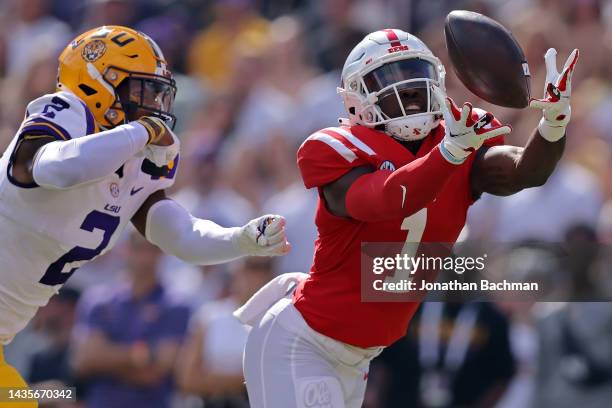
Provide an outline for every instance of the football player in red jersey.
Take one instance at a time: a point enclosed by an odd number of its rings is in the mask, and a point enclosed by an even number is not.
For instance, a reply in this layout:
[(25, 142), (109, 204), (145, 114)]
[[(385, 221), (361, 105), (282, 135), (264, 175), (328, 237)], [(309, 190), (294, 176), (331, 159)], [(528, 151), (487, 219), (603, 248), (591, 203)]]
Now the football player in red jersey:
[[(340, 126), (323, 129), (308, 137), (298, 151), (297, 161), (306, 188), (318, 188), (319, 202), (315, 220), (319, 235), (315, 245), (314, 262), (309, 277), (301, 279), (293, 295), (277, 300), (271, 293), (282, 293), (286, 286), (273, 281), (236, 314), (253, 326), (245, 349), (244, 370), (251, 405), (256, 408), (329, 407), (360, 407), (363, 400), (369, 363), (381, 350), (404, 335), (418, 303), (361, 302), (360, 255), (362, 242), (455, 242), (464, 225), (468, 208), (484, 192), (499, 195), (510, 195), (523, 189), (544, 184), (562, 155), (565, 142), (565, 128), (570, 118), (571, 77), (578, 57), (577, 49), (570, 55), (561, 74), (556, 69), (556, 51), (551, 49), (546, 54), (547, 80), (544, 99), (531, 101), (530, 106), (543, 110), (543, 118), (524, 147), (504, 145), (504, 137), (512, 129), (502, 124), (490, 113), (475, 109), (468, 103), (459, 108), (445, 94), (443, 66), (421, 40), (401, 30), (387, 29), (369, 34), (349, 55), (342, 72), (342, 86), (339, 90), (349, 117)], [(275, 303), (265, 311), (266, 301)]]

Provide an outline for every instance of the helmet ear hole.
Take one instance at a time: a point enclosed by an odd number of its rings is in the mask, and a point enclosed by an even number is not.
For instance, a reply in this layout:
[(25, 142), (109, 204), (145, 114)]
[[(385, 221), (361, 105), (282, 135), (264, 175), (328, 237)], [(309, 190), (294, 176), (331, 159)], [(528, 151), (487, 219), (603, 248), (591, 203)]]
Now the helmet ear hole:
[(79, 84), (78, 86), (81, 91), (83, 91), (86, 96), (90, 96), (96, 94), (97, 92), (96, 90), (85, 84)]
[(355, 108), (356, 107), (350, 107), (348, 110), (350, 114), (354, 115), (356, 111)]

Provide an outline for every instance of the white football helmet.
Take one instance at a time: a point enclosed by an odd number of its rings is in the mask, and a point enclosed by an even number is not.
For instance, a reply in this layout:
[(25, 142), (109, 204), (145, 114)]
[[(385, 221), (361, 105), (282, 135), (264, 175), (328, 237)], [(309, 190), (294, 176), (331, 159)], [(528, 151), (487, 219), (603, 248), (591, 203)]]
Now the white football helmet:
[(337, 90), (343, 100), (351, 125), (361, 125), (373, 128), (383, 124), (385, 132), (398, 140), (407, 141), (419, 140), (425, 137), (438, 125), (442, 115), (438, 102), (433, 98), (432, 87), (437, 85), (445, 93), (445, 70), (441, 62), (420, 39), (399, 29), (385, 29), (368, 34), (349, 54), (342, 71), (341, 86)]

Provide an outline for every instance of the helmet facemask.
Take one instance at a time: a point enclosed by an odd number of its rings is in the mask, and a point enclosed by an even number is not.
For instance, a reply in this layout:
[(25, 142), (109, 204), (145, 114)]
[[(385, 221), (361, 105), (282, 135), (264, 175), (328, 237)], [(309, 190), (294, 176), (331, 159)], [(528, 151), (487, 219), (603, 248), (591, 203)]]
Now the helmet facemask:
[(360, 115), (363, 124), (370, 127), (384, 126), (385, 132), (398, 140), (407, 141), (420, 140), (429, 134), (439, 123), (442, 116), (439, 104), (433, 97), (433, 86), (441, 86), (443, 73), (438, 71), (436, 59), (426, 56), (416, 56), (388, 62), (364, 74), (360, 81), (360, 92), (365, 100)]
[(177, 88), (174, 79), (158, 75), (142, 73), (128, 73), (127, 77), (116, 87), (116, 102), (111, 109), (121, 109), (125, 114), (126, 121), (133, 121), (138, 119), (143, 116), (153, 116), (158, 117), (166, 122), (170, 128), (174, 129), (176, 118), (172, 111)]

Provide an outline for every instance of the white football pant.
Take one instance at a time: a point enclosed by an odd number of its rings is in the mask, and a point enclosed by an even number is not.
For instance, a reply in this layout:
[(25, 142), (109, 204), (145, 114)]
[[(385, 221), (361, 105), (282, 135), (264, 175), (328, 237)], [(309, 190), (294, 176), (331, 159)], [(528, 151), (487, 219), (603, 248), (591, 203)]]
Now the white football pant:
[(251, 408), (360, 408), (364, 397), (370, 361), (382, 351), (382, 347), (364, 349), (346, 344), (323, 335), (309, 327), (288, 296), (276, 302), (253, 326), (248, 337), (243, 362), (244, 372)]

